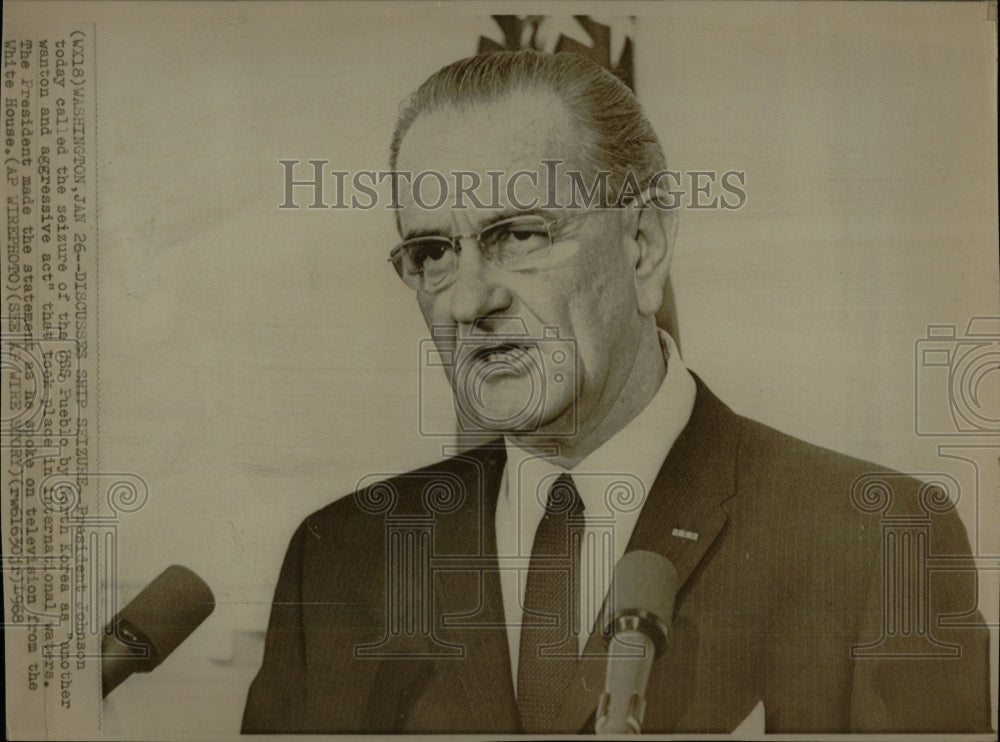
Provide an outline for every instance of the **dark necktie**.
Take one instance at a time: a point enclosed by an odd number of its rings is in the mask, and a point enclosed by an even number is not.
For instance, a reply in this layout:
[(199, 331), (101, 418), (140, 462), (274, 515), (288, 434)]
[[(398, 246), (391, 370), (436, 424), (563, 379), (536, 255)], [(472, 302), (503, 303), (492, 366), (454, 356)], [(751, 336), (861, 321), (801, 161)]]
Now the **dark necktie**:
[(578, 624), (580, 557), (584, 507), (570, 474), (563, 474), (550, 486), (545, 512), (534, 537), (525, 592), (520, 641), (517, 686), (517, 700), (525, 733), (545, 731), (552, 725), (576, 668), (579, 641), (573, 625)]

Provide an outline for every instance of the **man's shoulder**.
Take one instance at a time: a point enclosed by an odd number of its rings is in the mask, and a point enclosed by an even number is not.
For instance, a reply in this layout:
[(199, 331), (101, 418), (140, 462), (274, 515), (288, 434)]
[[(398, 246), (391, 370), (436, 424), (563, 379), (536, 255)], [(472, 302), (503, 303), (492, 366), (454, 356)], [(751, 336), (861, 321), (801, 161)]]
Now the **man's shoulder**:
[(867, 539), (878, 539), (881, 524), (899, 519), (920, 519), (931, 525), (932, 548), (963, 553), (968, 552), (967, 535), (956, 511), (960, 493), (956, 482), (947, 475), (902, 472), (874, 462), (837, 452), (803, 440), (751, 419), (741, 417), (736, 472), (738, 494), (745, 494), (745, 507), (780, 513), (785, 525), (796, 527), (807, 524), (815, 530), (837, 538), (837, 527), (857, 529)]
[(852, 480), (868, 472), (890, 472), (888, 468), (866, 460), (835, 451), (799, 438), (736, 412), (717, 396), (700, 377), (693, 373), (697, 387), (697, 395), (693, 411), (683, 435), (689, 439), (687, 449), (696, 450), (709, 448), (716, 449), (711, 461), (724, 466), (731, 461), (735, 463), (738, 482), (744, 484), (762, 479), (776, 481), (802, 479), (813, 483), (834, 482), (838, 485), (846, 478)]
[(893, 472), (889, 468), (861, 458), (839, 452), (797, 437), (752, 419), (737, 415), (739, 422), (740, 465), (744, 473), (754, 474), (779, 473), (788, 476), (808, 476), (812, 478), (820, 474), (839, 480), (845, 477), (854, 478), (869, 472)]
[(299, 529), (316, 538), (332, 532), (360, 533), (363, 539), (369, 529), (383, 530), (387, 519), (429, 516), (445, 514), (480, 503), (490, 487), (497, 487), (505, 459), (505, 448), (501, 438), (467, 450), (454, 452), (424, 466), (401, 472), (386, 468), (367, 473), (359, 478), (354, 490), (307, 516)]
[(835, 451), (799, 438), (736, 412), (714, 394), (701, 379), (695, 376), (698, 387), (698, 398), (688, 426), (698, 448), (712, 446), (722, 451), (711, 460), (720, 464), (733, 462), (737, 491), (758, 488), (776, 490), (795, 488), (804, 493), (834, 490), (848, 492), (856, 480), (862, 485), (870, 475), (896, 479), (910, 489), (919, 489), (920, 482), (877, 463)]

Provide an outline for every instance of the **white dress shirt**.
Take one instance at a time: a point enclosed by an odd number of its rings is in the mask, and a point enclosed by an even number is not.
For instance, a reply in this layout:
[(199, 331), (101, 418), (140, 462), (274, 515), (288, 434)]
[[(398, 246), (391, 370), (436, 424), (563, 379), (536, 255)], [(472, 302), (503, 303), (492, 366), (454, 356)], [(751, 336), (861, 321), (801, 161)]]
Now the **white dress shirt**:
[(623, 556), (646, 497), (668, 453), (690, 418), (696, 394), (695, 381), (684, 365), (673, 338), (660, 329), (660, 339), (667, 371), (660, 387), (648, 405), (621, 430), (569, 471), (550, 463), (545, 454), (530, 453), (506, 439), (507, 461), (501, 483), (496, 512), (497, 551), (512, 673), (516, 687), (524, 594), (534, 535), (544, 514), (549, 487), (561, 473), (570, 473), (586, 509), (581, 559), (580, 624), (575, 628), (581, 653), (598, 617), (617, 561)]

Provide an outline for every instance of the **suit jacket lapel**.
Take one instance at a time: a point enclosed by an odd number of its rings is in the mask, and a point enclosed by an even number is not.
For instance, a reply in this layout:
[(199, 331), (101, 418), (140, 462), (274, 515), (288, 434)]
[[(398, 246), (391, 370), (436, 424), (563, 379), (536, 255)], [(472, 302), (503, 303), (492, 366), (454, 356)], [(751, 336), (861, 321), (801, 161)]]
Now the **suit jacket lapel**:
[(738, 442), (739, 418), (715, 397), (696, 376), (697, 388), (696, 402), (689, 422), (675, 443), (654, 483), (628, 545), (627, 551), (644, 549), (659, 553), (671, 560), (679, 572), (679, 593), (716, 538), (727, 518), (723, 504), (736, 494), (736, 461)]
[[(691, 418), (669, 453), (649, 493), (626, 550), (649, 550), (663, 555), (673, 563), (679, 574), (679, 601), (683, 595), (684, 586), (706, 555), (728, 518), (722, 504), (736, 494), (735, 468), (738, 439), (739, 418), (715, 397), (696, 376), (697, 394)], [(579, 669), (555, 728), (565, 731), (593, 731), (593, 715), (604, 687), (605, 659), (603, 639), (595, 633), (590, 638), (579, 664)]]

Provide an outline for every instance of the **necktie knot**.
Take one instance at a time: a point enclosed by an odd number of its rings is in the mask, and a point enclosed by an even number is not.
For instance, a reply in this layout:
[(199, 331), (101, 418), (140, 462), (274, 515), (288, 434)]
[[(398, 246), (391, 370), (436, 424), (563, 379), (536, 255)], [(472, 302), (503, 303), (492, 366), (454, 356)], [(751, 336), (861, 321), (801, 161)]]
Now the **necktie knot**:
[(578, 515), (584, 511), (584, 505), (570, 474), (564, 473), (559, 476), (549, 488), (545, 509), (545, 516), (560, 515)]

